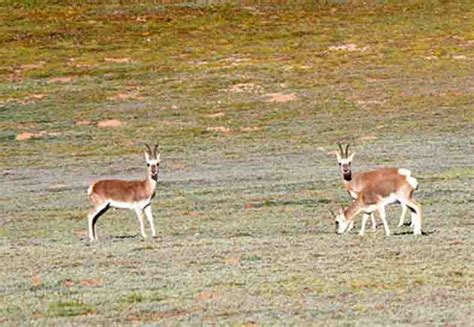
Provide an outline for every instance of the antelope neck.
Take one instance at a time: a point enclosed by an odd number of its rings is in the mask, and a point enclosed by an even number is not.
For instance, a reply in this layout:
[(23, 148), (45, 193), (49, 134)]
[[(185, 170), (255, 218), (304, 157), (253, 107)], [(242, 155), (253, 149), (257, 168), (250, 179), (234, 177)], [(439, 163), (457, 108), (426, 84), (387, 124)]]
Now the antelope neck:
[(350, 170), (347, 174), (343, 174), (343, 179), (346, 181), (351, 181), (352, 179), (352, 174)]
[(147, 182), (151, 184), (153, 188), (156, 184), (158, 179), (158, 174), (157, 174), (154, 176), (153, 177), (150, 173), (147, 178)]

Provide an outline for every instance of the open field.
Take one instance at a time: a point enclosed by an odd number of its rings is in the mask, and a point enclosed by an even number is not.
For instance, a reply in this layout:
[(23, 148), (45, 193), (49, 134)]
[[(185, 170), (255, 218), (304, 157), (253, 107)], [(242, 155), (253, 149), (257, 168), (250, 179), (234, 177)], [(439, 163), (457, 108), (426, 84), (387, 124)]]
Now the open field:
[[(471, 325), (474, 310), (473, 199), (474, 167), (473, 135), (474, 111), (474, 10), (471, 1), (368, 1), (363, 5), (228, 6), (189, 6), (165, 7), (144, 1), (140, 5), (97, 4), (54, 5), (33, 1), (0, 1), (0, 325), (37, 324), (202, 324), (261, 325), (288, 324), (355, 325)], [(382, 227), (361, 237), (356, 232), (337, 236), (327, 208), (351, 204), (338, 174), (334, 152), (338, 141), (353, 144), (355, 172), (382, 166), (397, 166), (411, 169), (421, 184), (415, 196), (424, 206), (424, 236), (414, 237), (408, 227), (397, 228), (400, 206), (389, 207), (388, 219), (393, 235), (385, 238)], [(161, 143), (162, 165), (153, 210), (159, 237), (142, 241), (133, 211), (109, 211), (98, 222), (99, 243), (89, 244), (87, 237), (88, 185), (99, 177), (141, 178), (145, 174), (143, 143)]]

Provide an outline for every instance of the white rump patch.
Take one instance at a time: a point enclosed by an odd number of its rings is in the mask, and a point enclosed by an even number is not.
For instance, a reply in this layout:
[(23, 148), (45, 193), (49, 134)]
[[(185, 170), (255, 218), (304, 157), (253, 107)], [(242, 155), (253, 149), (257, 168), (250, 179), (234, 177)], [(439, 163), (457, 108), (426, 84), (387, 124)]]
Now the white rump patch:
[(418, 187), (418, 182), (416, 178), (409, 176), (408, 175), (407, 179), (406, 179), (409, 184), (416, 190)]
[(401, 168), (401, 169), (398, 170), (398, 172), (400, 175), (407, 176), (407, 177), (411, 176), (411, 172), (410, 170)]
[(406, 181), (415, 189), (419, 188), (418, 187), (418, 183), (417, 179), (411, 176), (411, 171), (407, 169), (399, 169), (398, 172), (401, 175), (406, 176)]

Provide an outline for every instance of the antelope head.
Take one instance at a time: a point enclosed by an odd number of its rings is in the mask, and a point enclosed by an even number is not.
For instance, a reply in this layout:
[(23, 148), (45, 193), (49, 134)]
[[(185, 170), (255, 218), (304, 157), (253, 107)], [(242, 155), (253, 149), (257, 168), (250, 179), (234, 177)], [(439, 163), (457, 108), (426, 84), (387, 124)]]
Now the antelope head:
[(152, 151), (151, 147), (147, 144), (145, 144), (146, 148), (147, 148), (145, 152), (145, 157), (148, 169), (148, 176), (152, 179), (156, 181), (158, 180), (158, 176), (160, 161), (160, 154), (158, 146), (158, 144), (157, 143)]
[(351, 178), (352, 172), (351, 163), (353, 158), (355, 154), (355, 152), (354, 152), (349, 155), (349, 144), (346, 145), (345, 150), (344, 152), (343, 147), (339, 142), (338, 144), (339, 150), (336, 154), (341, 173), (345, 180), (350, 180)]
[(339, 213), (337, 216), (330, 208), (329, 210), (331, 214), (332, 218), (335, 223), (336, 231), (337, 234), (342, 234), (347, 231), (351, 229), (352, 226), (352, 222), (346, 219), (343, 208), (340, 208)]
[(341, 234), (347, 231), (352, 227), (351, 224), (352, 222), (346, 219), (344, 212), (345, 211), (341, 208), (339, 211), (339, 214), (335, 217), (336, 227), (336, 232), (337, 234)]

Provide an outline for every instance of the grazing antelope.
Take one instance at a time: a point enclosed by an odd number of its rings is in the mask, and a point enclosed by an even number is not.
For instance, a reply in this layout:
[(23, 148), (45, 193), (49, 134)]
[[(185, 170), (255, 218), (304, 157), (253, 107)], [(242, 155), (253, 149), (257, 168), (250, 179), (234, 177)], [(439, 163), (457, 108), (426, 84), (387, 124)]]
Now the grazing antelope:
[(157, 184), (160, 161), (160, 155), (157, 144), (153, 150), (146, 144), (147, 149), (145, 152), (145, 157), (147, 165), (147, 177), (143, 180), (135, 180), (131, 181), (111, 179), (113, 180), (102, 180), (92, 183), (88, 189), (88, 195), (94, 207), (88, 215), (88, 223), (89, 237), (91, 241), (98, 240), (96, 228), (96, 224), (99, 218), (110, 208), (122, 208), (135, 210), (140, 226), (140, 231), (143, 238), (147, 238), (144, 228), (144, 223), (143, 214), (144, 212), (150, 225), (153, 237), (156, 236), (151, 207), (151, 202), (155, 194), (156, 183)]
[(355, 216), (364, 211), (361, 230), (359, 234), (363, 235), (365, 231), (365, 226), (370, 214), (377, 210), (383, 223), (386, 235), (390, 235), (390, 231), (386, 219), (385, 206), (391, 203), (398, 202), (407, 207), (411, 212), (414, 234), (421, 235), (421, 206), (416, 203), (413, 198), (413, 192), (419, 187), (416, 178), (412, 177), (410, 171), (406, 169), (390, 168), (382, 168), (376, 170), (360, 174), (355, 189), (355, 199), (350, 207), (345, 210), (341, 209), (339, 215), (335, 217), (337, 228), (337, 234), (343, 233), (351, 228)]
[[(354, 152), (349, 155), (349, 144), (347, 144), (344, 152), (342, 145), (339, 143), (338, 145), (340, 153), (336, 152), (338, 162), (340, 169), (342, 180), (343, 178), (344, 187), (349, 194), (353, 200), (357, 199), (357, 194), (361, 189), (363, 183), (361, 179), (364, 173), (353, 173), (351, 164), (354, 156), (356, 152)], [(404, 222), (404, 218), (407, 212), (408, 208), (401, 202), (402, 211), (399, 222), (398, 227), (403, 226)], [(375, 218), (373, 212), (370, 215), (372, 226), (372, 230), (376, 231), (375, 230), (376, 226)], [(413, 227), (413, 223), (412, 221), (411, 227)], [(352, 228), (352, 225), (349, 227)]]

